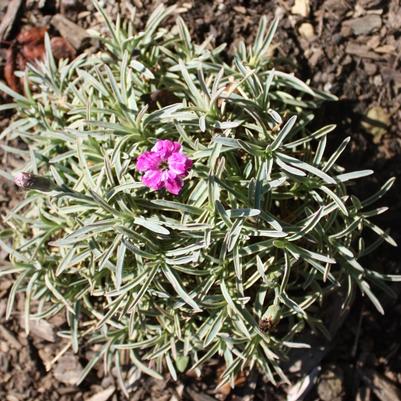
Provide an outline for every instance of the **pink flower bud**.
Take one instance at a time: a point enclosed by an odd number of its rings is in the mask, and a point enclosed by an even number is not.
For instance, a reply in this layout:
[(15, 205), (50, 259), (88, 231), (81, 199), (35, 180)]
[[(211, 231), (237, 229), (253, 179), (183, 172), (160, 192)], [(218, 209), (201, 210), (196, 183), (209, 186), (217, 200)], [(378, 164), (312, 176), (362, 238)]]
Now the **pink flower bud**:
[(22, 172), (17, 174), (14, 178), (14, 183), (20, 188), (27, 190), (34, 189), (46, 192), (53, 190), (56, 186), (52, 181), (45, 177), (39, 176), (26, 172)]

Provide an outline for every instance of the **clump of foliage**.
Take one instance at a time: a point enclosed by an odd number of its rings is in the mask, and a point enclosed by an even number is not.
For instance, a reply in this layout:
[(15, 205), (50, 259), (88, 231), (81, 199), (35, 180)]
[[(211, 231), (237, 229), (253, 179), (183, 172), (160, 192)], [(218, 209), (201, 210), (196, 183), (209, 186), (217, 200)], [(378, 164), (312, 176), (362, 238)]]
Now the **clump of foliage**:
[[(372, 284), (386, 290), (385, 280), (398, 280), (395, 276), (382, 274), (361, 265), (359, 259), (376, 249), (383, 240), (395, 246), (393, 238), (369, 220), (386, 209), (369, 207), (393, 185), (390, 179), (377, 193), (362, 201), (347, 191), (353, 180), (367, 176), (371, 171), (346, 172), (337, 162), (350, 139), (346, 139), (333, 153), (327, 154), (326, 142), (333, 125), (310, 131), (315, 108), (333, 96), (314, 90), (291, 74), (275, 70), (268, 51), (278, 22), (262, 18), (253, 46), (240, 45), (230, 64), (222, 60), (223, 45), (213, 49), (207, 41), (201, 45), (192, 44), (188, 30), (180, 17), (172, 30), (160, 28), (160, 24), (174, 9), (159, 7), (150, 17), (144, 31), (135, 34), (131, 24), (110, 21), (103, 13), (110, 35), (101, 38), (102, 50), (97, 54), (81, 56), (71, 62), (54, 63), (48, 39), (46, 60), (24, 71), (25, 95), (20, 95), (1, 84), (1, 89), (15, 99), (11, 106), (18, 110), (17, 118), (3, 134), (9, 139), (19, 138), (27, 144), (27, 150), (6, 148), (27, 159), (23, 175), (18, 175), (19, 185), (28, 187), (26, 198), (6, 218), (9, 228), (2, 233), (2, 246), (9, 252), (11, 264), (1, 269), (1, 274), (14, 273), (17, 277), (10, 293), (7, 315), (11, 313), (16, 292), (25, 291), (25, 319), (46, 318), (65, 311), (70, 329), (61, 332), (76, 353), (83, 344), (100, 343), (100, 350), (84, 371), (82, 378), (101, 357), (106, 367), (119, 366), (122, 354), (129, 358), (133, 368), (159, 378), (167, 369), (173, 377), (189, 368), (198, 371), (213, 355), (223, 356), (226, 368), (221, 377), (222, 383), (232, 381), (238, 372), (256, 365), (274, 382), (285, 377), (280, 365), (289, 349), (307, 345), (299, 343), (298, 334), (304, 329), (329, 334), (323, 323), (324, 302), (330, 294), (344, 294), (343, 307), (349, 304), (356, 286), (382, 311), (382, 307), (372, 290)], [(150, 151), (159, 140), (179, 142), (188, 161), (182, 175), (182, 187), (174, 191), (148, 189), (136, 167), (138, 156)], [(361, 235), (367, 229), (380, 235), (376, 241), (366, 244)]]

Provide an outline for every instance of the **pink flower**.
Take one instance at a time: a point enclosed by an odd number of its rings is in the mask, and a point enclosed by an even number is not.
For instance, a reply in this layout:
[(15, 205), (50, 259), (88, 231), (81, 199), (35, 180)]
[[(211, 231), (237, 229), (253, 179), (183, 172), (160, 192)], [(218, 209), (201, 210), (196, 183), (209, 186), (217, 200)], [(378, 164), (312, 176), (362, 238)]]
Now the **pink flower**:
[(169, 192), (177, 196), (183, 187), (183, 179), (188, 173), (193, 163), (181, 150), (181, 144), (177, 142), (169, 140), (158, 140), (151, 151), (146, 151), (137, 157), (136, 168), (139, 172), (144, 172), (141, 179), (146, 186), (155, 190), (159, 190), (164, 188)]

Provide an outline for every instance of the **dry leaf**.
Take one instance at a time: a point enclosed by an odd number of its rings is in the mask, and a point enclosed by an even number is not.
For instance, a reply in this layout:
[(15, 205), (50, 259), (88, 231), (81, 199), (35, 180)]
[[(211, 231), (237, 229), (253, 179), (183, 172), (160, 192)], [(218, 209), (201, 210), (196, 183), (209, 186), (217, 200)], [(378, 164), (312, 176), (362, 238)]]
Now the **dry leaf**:
[[(19, 82), (21, 81), (15, 76), (15, 70), (24, 70), (27, 64), (43, 58), (45, 53), (44, 38), (47, 31), (47, 27), (33, 27), (20, 33), (7, 51), (6, 56), (6, 62), (4, 68), (4, 77), (9, 87), (15, 91), (20, 92), (23, 85)], [(53, 54), (56, 60), (63, 59), (73, 59), (77, 55), (75, 50), (63, 37), (53, 37), (51, 40), (51, 46)]]
[(47, 32), (47, 28), (43, 27), (33, 27), (18, 34), (17, 38), (16, 39), (19, 44), (29, 44), (33, 45), (36, 44), (43, 43), (45, 34)]

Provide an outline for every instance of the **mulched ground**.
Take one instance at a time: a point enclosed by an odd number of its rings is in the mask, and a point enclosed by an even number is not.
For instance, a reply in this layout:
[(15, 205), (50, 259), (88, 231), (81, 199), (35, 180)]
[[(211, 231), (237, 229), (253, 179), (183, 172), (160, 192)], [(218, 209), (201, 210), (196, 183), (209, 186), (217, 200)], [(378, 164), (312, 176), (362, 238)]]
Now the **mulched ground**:
[[(178, 5), (193, 37), (199, 42), (212, 34), (216, 44), (228, 42), (227, 58), (240, 40), (252, 42), (261, 14), (281, 16), (281, 23), (274, 42), (276, 61), (280, 68), (291, 71), (317, 88), (329, 90), (340, 98), (339, 102), (325, 104), (317, 119), (316, 125), (335, 123), (339, 126), (331, 138), (333, 147), (349, 134), (352, 138), (351, 151), (342, 163), (351, 169), (373, 168), (376, 173), (372, 180), (354, 190), (361, 194), (368, 193), (392, 176), (401, 176), (401, 6), (399, 0), (213, 0), (207, 1), (181, 0), (163, 2)], [(125, 399), (113, 374), (105, 375), (100, 365), (79, 388), (72, 383), (94, 350), (83, 350), (79, 358), (69, 353), (53, 362), (65, 344), (54, 334), (64, 323), (63, 317), (47, 323), (39, 323), (27, 337), (20, 318), (23, 299), (18, 297), (16, 311), (8, 322), (4, 317), (11, 280), (7, 278), (0, 281), (0, 399), (9, 401), (54, 400), (65, 401), (80, 400), (101, 401)], [(389, 299), (383, 294), (386, 316), (380, 316), (364, 298), (358, 296), (351, 312), (320, 365), (322, 372), (306, 399), (328, 401), (344, 400), (373, 401), (401, 401), (401, 362), (400, 343), (401, 316), (400, 285), (393, 285), (399, 299)], [(285, 400), (284, 392), (273, 388), (254, 372), (247, 381), (239, 379), (239, 386), (234, 392), (226, 388), (214, 394), (218, 361), (206, 369), (201, 379), (183, 376), (177, 384), (167, 379), (161, 383), (146, 378), (132, 383), (129, 400), (192, 400), (196, 401), (229, 400)], [(89, 0), (27, 0), (17, 16), (13, 28), (0, 45), (0, 61), (2, 70), (6, 60), (6, 50), (21, 31), (33, 26), (49, 26), (53, 14), (60, 13), (84, 28), (99, 26), (99, 20)], [(390, 229), (395, 239), (401, 243), (401, 196), (401, 180), (399, 180), (384, 201), (392, 210), (376, 219), (379, 224)], [(380, 267), (393, 273), (401, 273), (398, 250), (384, 245), (369, 262), (372, 267)], [(21, 195), (6, 180), (1, 180), (0, 197), (1, 214), (17, 202)], [(159, 2), (146, 0), (132, 0), (141, 24)], [(110, 14), (115, 16), (118, 11), (127, 16), (131, 11), (126, 1), (104, 1)], [(9, 168), (19, 162), (0, 150), (1, 165)], [(0, 0), (0, 22), (3, 18), (10, 0)], [(6, 127), (9, 115), (2, 114), (0, 128)], [(50, 33), (55, 36), (63, 33), (50, 26)], [(47, 372), (46, 367), (51, 365), (53, 369)]]

